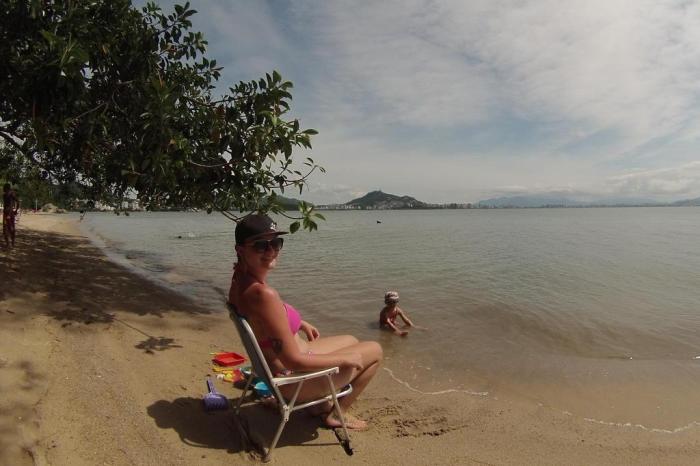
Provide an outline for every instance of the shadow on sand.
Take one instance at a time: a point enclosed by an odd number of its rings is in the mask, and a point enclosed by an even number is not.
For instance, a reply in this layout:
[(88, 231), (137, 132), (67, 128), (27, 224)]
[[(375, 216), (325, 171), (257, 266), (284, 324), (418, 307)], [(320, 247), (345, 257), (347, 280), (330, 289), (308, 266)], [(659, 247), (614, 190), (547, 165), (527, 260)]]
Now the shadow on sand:
[[(162, 317), (165, 313), (178, 312), (193, 314), (206, 314), (211, 312), (185, 296), (174, 293), (142, 279), (143, 286), (137, 288), (133, 287), (134, 275), (128, 269), (107, 260), (100, 250), (83, 238), (23, 229), (18, 240), (20, 244), (9, 252), (3, 252), (0, 268), (3, 272), (4, 287), (0, 289), (0, 300), (6, 298), (7, 290), (18, 287), (29, 293), (45, 293), (50, 302), (68, 302), (72, 304), (70, 312), (64, 311), (55, 313), (55, 319), (87, 323), (109, 322), (111, 318), (109, 311), (117, 302), (120, 310), (140, 315), (153, 315)], [(39, 280), (27, 275), (28, 264), (42, 264), (45, 269), (60, 271), (49, 279)], [(63, 281), (72, 281), (81, 280), (82, 288), (78, 290), (62, 286)], [(160, 302), (157, 308), (147, 305), (151, 302)]]
[[(201, 399), (185, 397), (172, 401), (160, 400), (148, 407), (148, 413), (160, 428), (175, 430), (183, 443), (191, 446), (209, 449), (220, 449), (232, 453), (248, 452), (254, 458), (261, 459), (265, 449), (269, 446), (281, 418), (276, 409), (265, 406), (261, 403), (244, 403), (238, 416), (234, 415), (234, 407), (237, 399), (230, 400), (229, 410), (205, 412)], [(313, 445), (304, 445), (319, 438), (319, 420), (302, 412), (292, 414), (275, 450), (290, 446), (320, 447), (337, 443), (333, 442), (323, 443), (314, 442)]]
[[(23, 293), (41, 296), (48, 308), (39, 311), (62, 323), (62, 327), (80, 326), (82, 330), (104, 328), (105, 324), (119, 322), (142, 334), (145, 338), (134, 346), (148, 354), (180, 347), (172, 337), (158, 335), (152, 335), (116, 317), (116, 311), (142, 316), (164, 317), (172, 313), (195, 314), (211, 314), (210, 310), (202, 307), (186, 296), (180, 295), (136, 276), (126, 268), (107, 260), (100, 250), (83, 238), (33, 230), (22, 229), (18, 232), (17, 247), (0, 253), (0, 275), (4, 284), (0, 289), (0, 301), (8, 298), (10, 293), (20, 289)], [(16, 320), (33, 318), (29, 313), (15, 315)], [(36, 272), (36, 264), (41, 264), (42, 271)], [(69, 285), (77, 282), (82, 285), (78, 288)], [(139, 286), (134, 286), (135, 279), (139, 281)]]

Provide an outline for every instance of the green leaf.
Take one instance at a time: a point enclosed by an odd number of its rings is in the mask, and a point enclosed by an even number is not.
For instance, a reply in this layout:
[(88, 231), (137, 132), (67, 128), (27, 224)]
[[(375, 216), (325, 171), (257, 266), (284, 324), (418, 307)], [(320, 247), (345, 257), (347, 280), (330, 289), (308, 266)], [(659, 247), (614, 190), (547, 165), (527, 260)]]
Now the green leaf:
[(300, 226), (300, 222), (296, 221), (289, 225), (290, 233), (292, 233), (292, 234), (299, 230)]
[(40, 33), (49, 44), (50, 47), (54, 47), (55, 43), (59, 41), (60, 39), (54, 34), (48, 31), (44, 30), (39, 30)]

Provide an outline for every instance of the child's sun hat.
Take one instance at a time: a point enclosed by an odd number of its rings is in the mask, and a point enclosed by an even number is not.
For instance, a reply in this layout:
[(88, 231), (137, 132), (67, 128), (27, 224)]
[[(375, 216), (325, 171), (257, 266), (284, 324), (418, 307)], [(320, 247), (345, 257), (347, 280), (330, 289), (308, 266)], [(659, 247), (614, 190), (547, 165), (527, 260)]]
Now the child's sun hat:
[(393, 304), (398, 302), (399, 300), (399, 296), (398, 292), (394, 291), (387, 291), (384, 296), (384, 300), (385, 304)]

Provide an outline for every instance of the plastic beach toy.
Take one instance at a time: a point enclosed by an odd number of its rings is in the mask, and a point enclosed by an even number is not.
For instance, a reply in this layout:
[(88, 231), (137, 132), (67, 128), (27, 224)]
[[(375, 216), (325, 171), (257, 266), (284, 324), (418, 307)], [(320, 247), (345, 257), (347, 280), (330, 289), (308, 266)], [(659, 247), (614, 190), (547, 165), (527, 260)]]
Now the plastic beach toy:
[(244, 380), (244, 377), (239, 369), (235, 369), (235, 370), (221, 374), (218, 374), (223, 376), (222, 378), (225, 382), (229, 382), (234, 383)]
[(235, 366), (240, 364), (244, 362), (246, 358), (235, 352), (225, 352), (216, 354), (212, 361), (213, 362), (221, 366)]
[(269, 387), (262, 381), (255, 383), (254, 388), (258, 396), (262, 398), (271, 397), (272, 393)]
[(229, 406), (228, 399), (224, 395), (219, 393), (216, 391), (212, 382), (208, 377), (206, 381), (208, 393), (204, 395), (203, 399), (203, 403), (206, 410), (218, 410), (227, 409)]

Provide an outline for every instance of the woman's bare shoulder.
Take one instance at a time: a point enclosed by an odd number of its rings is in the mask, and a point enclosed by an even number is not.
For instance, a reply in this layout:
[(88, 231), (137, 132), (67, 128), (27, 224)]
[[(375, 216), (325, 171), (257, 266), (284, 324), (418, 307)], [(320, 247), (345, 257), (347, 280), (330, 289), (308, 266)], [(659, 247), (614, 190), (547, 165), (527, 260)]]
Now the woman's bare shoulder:
[(280, 301), (280, 297), (276, 290), (268, 285), (267, 284), (255, 283), (246, 288), (240, 295), (240, 303), (246, 306), (265, 307), (270, 304), (274, 304)]

